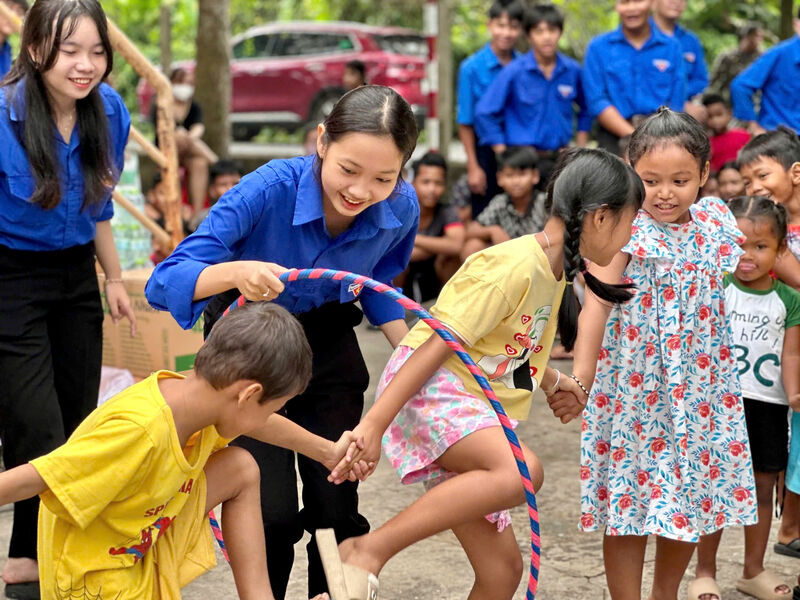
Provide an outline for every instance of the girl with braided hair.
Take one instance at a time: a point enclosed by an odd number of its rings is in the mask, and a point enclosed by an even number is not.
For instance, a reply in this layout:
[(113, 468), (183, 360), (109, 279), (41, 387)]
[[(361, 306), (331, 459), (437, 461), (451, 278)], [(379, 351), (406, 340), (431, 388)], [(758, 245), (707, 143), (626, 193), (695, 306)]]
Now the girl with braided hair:
[[(634, 224), (631, 241), (609, 265), (592, 264), (588, 270), (602, 281), (625, 281), (636, 287), (635, 298), (615, 308), (589, 293), (580, 317), (580, 334), (575, 350), (574, 374), (592, 391), (584, 416), (581, 450), (581, 530), (605, 529), (604, 554), (607, 581), (613, 600), (639, 599), (647, 536), (657, 535), (655, 570), (651, 600), (676, 600), (679, 584), (699, 537), (732, 525), (750, 525), (756, 522), (756, 498), (747, 431), (730, 330), (724, 306), (723, 274), (735, 270), (741, 250), (737, 243), (742, 236), (731, 213), (719, 198), (696, 198), (709, 173), (709, 141), (703, 129), (692, 117), (663, 108), (644, 122), (631, 136), (628, 155), (646, 190), (644, 205)], [(691, 585), (688, 597), (701, 600), (720, 600), (718, 587)], [(569, 402), (554, 398), (550, 405), (563, 420), (577, 413)]]
[[(379, 461), (382, 447), (404, 483), (424, 482), (428, 490), (420, 499), (374, 532), (341, 543), (340, 558), (363, 580), (377, 575), (386, 562), (403, 548), (443, 530), (452, 529), (468, 555), (476, 575), (471, 599), (511, 599), (522, 577), (522, 561), (507, 510), (525, 501), (519, 475), (499, 422), (470, 373), (444, 341), (421, 321), (402, 341), (390, 359), (378, 386), (377, 401), (354, 431), (364, 438), (365, 448), (354, 460)], [(571, 285), (585, 258), (606, 266), (630, 238), (631, 225), (644, 196), (644, 188), (632, 168), (605, 151), (577, 149), (564, 156), (548, 193), (552, 211), (543, 231), (505, 242), (474, 254), (445, 285), (431, 313), (455, 335), (482, 370), (511, 419), (527, 418), (534, 390), (541, 387), (548, 396), (560, 390), (572, 395), (584, 395), (578, 382), (546, 366), (556, 329), (555, 312), (562, 341), (570, 350), (575, 340), (579, 305)], [(632, 292), (625, 286), (607, 285), (587, 274), (587, 287), (612, 304), (629, 298)], [(536, 490), (542, 483), (542, 467), (534, 454), (522, 444)], [(331, 476), (340, 478), (348, 466), (340, 464)]]

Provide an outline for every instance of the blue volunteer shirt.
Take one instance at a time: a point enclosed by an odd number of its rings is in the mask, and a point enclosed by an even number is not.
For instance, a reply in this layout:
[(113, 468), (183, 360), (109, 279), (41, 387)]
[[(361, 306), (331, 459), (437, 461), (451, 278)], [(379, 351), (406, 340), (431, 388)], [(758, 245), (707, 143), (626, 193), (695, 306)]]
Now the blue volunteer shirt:
[[(733, 80), (730, 87), (734, 116), (742, 121), (758, 121), (759, 125), (767, 130), (771, 130), (782, 124), (800, 132), (800, 69), (800, 37), (796, 36), (780, 43), (762, 55)], [(752, 97), (758, 90), (762, 91), (760, 113), (756, 115)]]
[(531, 51), (514, 60), (502, 70), (479, 102), (475, 112), (475, 125), (478, 136), (484, 144), (529, 145), (541, 150), (556, 150), (568, 144), (573, 137), (576, 106), (578, 107), (578, 130), (587, 132), (591, 128), (592, 120), (586, 108), (580, 77), (581, 70), (579, 64), (571, 58), (558, 53), (551, 78), (547, 80)]
[(682, 111), (686, 97), (686, 81), (683, 53), (679, 41), (664, 35), (655, 27), (651, 27), (651, 38), (638, 50), (625, 38), (621, 27), (596, 37), (587, 45), (582, 76), (583, 89), (590, 114), (595, 117), (610, 106), (614, 106), (626, 120), (637, 114), (646, 115), (654, 113), (660, 106), (665, 105), (676, 111)]
[[(687, 79), (687, 100), (702, 93), (708, 87), (709, 78), (702, 45), (696, 34), (676, 24), (673, 36), (680, 43), (685, 61), (684, 65)], [(657, 27), (655, 21), (651, 19), (651, 27)], [(669, 34), (662, 32), (668, 38)]]
[(12, 65), (12, 52), (11, 47), (8, 41), (5, 41), (3, 45), (0, 48), (0, 79), (2, 79), (9, 71)]
[[(461, 63), (458, 74), (457, 121), (460, 125), (474, 126), (475, 107), (504, 66), (493, 52), (488, 42), (483, 48), (467, 58)], [(519, 53), (514, 51), (513, 57), (518, 57)]]
[[(23, 102), (25, 80), (16, 84), (16, 98), (9, 102), (8, 94), (13, 87), (0, 88), (0, 203), (0, 245), (13, 249), (39, 251), (59, 250), (88, 243), (95, 238), (97, 222), (110, 219), (113, 215), (111, 193), (99, 204), (86, 210), (82, 209), (84, 198), (84, 180), (81, 168), (79, 136), (77, 125), (68, 144), (54, 128), (53, 139), (60, 176), (62, 198), (54, 209), (46, 210), (29, 201), (36, 185), (26, 153), (19, 139), (26, 116), (26, 108)], [(119, 174), (124, 166), (124, 153), (130, 126), (130, 115), (120, 96), (108, 85), (100, 84), (99, 91), (108, 121), (113, 163)]]
[[(255, 260), (272, 262), (290, 268), (325, 268), (348, 271), (364, 275), (391, 285), (392, 279), (406, 268), (413, 248), (419, 217), (419, 207), (413, 187), (401, 181), (389, 198), (371, 206), (357, 216), (350, 227), (332, 239), (325, 224), (321, 191), (314, 167), (315, 156), (308, 156), (285, 160), (273, 160), (245, 177), (216, 203), (195, 233), (183, 240), (169, 257), (156, 267), (146, 286), (145, 293), (151, 305), (160, 310), (168, 310), (183, 328), (192, 327), (210, 299), (192, 300), (198, 275), (209, 265), (238, 260)], [(294, 314), (300, 314), (330, 302), (346, 303), (358, 299), (368, 319), (376, 325), (404, 317), (404, 309), (392, 300), (373, 291), (333, 280), (299, 280), (287, 286), (275, 301)]]

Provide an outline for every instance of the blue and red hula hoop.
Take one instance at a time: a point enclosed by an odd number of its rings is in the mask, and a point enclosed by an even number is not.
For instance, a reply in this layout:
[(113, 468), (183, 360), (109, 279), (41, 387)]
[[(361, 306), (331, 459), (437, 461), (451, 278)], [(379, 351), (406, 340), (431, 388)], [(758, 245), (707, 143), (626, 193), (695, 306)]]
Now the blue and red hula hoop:
[[(540, 534), (538, 512), (533, 485), (520, 443), (503, 408), (487, 380), (480, 369), (460, 344), (444, 326), (417, 303), (385, 284), (357, 274), (329, 269), (294, 269), (282, 273), (279, 278), (286, 284), (299, 280), (331, 279), (357, 286), (361, 286), (390, 297), (406, 309), (414, 313), (434, 330), (459, 357), (476, 380), (496, 413), (514, 455), (524, 488), (529, 513), (531, 532), (531, 547), (530, 574), (526, 596), (527, 600), (533, 600), (537, 589), (540, 563)], [(226, 559), (228, 558), (220, 528), (212, 512), (209, 516), (213, 533), (219, 544)], [(247, 302), (242, 295), (225, 313)]]

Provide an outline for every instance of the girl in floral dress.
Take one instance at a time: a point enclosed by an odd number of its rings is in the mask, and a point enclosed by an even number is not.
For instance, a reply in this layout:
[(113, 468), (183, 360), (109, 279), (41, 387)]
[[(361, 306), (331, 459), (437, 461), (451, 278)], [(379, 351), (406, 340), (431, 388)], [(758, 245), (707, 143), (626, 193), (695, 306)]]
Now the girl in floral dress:
[[(736, 241), (742, 236), (725, 204), (715, 197), (694, 201), (708, 175), (709, 139), (694, 118), (664, 108), (646, 120), (630, 137), (629, 159), (645, 185), (646, 199), (633, 227), (632, 240), (607, 268), (593, 267), (589, 271), (605, 282), (623, 279), (634, 284), (637, 291), (633, 301), (613, 308), (589, 293), (580, 320), (573, 374), (592, 390), (584, 415), (581, 450), (581, 529), (587, 532), (605, 528), (604, 553), (607, 580), (612, 599), (639, 599), (647, 535), (658, 535), (652, 600), (673, 600), (699, 537), (729, 526), (755, 523), (756, 503), (750, 453), (737, 372), (724, 305), (723, 274), (735, 269), (740, 251)], [(567, 420), (572, 413), (554, 400), (555, 415)], [(698, 593), (700, 600), (716, 600), (712, 591)]]

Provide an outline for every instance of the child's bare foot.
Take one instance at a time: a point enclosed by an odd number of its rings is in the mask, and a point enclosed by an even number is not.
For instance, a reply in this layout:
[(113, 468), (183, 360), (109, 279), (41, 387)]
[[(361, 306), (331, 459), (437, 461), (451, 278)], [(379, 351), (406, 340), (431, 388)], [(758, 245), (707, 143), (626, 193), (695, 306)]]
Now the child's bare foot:
[(2, 578), (5, 583), (10, 584), (34, 582), (39, 580), (38, 564), (36, 560), (28, 558), (9, 558), (6, 563), (2, 571)]
[(349, 564), (363, 569), (377, 576), (382, 568), (384, 564), (368, 550), (366, 540), (370, 534), (360, 536), (346, 539), (339, 544), (339, 551), (342, 563)]

